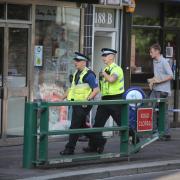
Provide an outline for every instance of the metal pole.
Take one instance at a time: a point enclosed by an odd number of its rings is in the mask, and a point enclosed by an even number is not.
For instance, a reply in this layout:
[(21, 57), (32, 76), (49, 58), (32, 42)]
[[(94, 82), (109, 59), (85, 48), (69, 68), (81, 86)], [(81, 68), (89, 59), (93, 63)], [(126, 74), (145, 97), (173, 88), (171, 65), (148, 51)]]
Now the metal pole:
[[(128, 145), (129, 133), (129, 129), (122, 131), (121, 135), (120, 139), (121, 137), (120, 148), (120, 154), (127, 155), (128, 155)], [(129, 127), (128, 122), (129, 117), (128, 112), (129, 114), (129, 108), (128, 104), (122, 104), (121, 107), (121, 126), (124, 126)]]
[(36, 104), (29, 102), (28, 101), (25, 105), (25, 111), (24, 128), (24, 137), (23, 154), (23, 168), (31, 168), (35, 166), (34, 162), (36, 161), (36, 157), (37, 139), (37, 119), (36, 108)]
[(158, 126), (158, 130), (160, 134), (163, 134), (165, 130), (165, 111), (167, 111), (167, 107), (166, 102), (160, 102), (159, 105), (159, 111)]
[(42, 103), (44, 107), (41, 112), (40, 123), (40, 131), (39, 148), (39, 157), (40, 163), (45, 163), (47, 161), (48, 157), (48, 132), (49, 116), (49, 109), (46, 105), (46, 103)]

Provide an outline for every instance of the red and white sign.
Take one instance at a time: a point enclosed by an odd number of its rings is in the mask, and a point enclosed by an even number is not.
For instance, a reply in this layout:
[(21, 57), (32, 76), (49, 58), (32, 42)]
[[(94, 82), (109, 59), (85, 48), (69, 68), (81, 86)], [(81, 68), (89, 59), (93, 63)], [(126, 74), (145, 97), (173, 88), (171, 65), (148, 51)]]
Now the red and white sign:
[(153, 108), (139, 108), (137, 111), (137, 132), (152, 131), (153, 129)]

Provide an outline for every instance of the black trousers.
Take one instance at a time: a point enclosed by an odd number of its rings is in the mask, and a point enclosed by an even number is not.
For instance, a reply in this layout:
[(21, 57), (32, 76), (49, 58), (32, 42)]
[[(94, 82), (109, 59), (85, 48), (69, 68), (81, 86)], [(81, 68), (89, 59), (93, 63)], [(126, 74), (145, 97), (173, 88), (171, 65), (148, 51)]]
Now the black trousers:
[[(99, 106), (98, 106), (95, 118), (95, 122), (93, 126), (94, 127), (104, 127), (109, 117), (112, 116), (113, 120), (115, 121), (118, 126), (121, 126), (121, 119), (120, 121), (121, 115), (121, 105), (101, 105)], [(95, 148), (99, 147), (104, 146), (104, 141), (105, 143), (103, 136), (102, 137), (102, 132), (96, 132), (98, 133), (93, 133), (89, 134), (89, 138), (90, 138), (89, 142), (89, 146), (93, 148)]]
[[(89, 113), (92, 107), (92, 106), (83, 107), (81, 106), (73, 106), (72, 111), (72, 119), (70, 127), (70, 129), (73, 129), (84, 128), (85, 120), (86, 122), (86, 117)], [(70, 134), (69, 137), (69, 141), (66, 145), (66, 149), (67, 148), (74, 150), (78, 139), (80, 135), (81, 134)]]

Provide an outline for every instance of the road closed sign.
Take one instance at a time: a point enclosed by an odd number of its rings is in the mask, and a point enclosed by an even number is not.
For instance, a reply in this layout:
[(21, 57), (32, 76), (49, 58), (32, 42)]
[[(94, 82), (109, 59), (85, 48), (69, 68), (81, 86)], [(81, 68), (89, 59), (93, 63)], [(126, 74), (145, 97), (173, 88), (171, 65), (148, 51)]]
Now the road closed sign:
[(137, 132), (152, 131), (153, 129), (153, 108), (139, 108), (137, 111)]

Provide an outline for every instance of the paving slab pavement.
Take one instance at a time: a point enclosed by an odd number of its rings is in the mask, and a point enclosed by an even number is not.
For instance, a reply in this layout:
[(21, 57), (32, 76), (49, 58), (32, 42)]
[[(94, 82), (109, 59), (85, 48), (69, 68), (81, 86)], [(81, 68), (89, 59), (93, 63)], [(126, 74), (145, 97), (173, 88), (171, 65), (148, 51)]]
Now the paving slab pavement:
[[(144, 148), (139, 152), (130, 156), (130, 158), (120, 158), (115, 161), (105, 161), (101, 163), (97, 161), (91, 163), (89, 162), (83, 162), (82, 164), (66, 167), (61, 166), (61, 168), (57, 167), (42, 169), (37, 168), (31, 169), (26, 169), (22, 168), (22, 157), (23, 147), (22, 145), (14, 146), (8, 146), (0, 147), (0, 179), (4, 180), (25, 179), (35, 179), (39, 180), (44, 179), (80, 179), (86, 180), (115, 176), (117, 175), (130, 174), (145, 172), (166, 170), (167, 169), (180, 169), (180, 128), (172, 129), (172, 141), (157, 141), (149, 145)], [(59, 151), (63, 150), (65, 142), (55, 140), (49, 143), (49, 157), (54, 158), (59, 156)], [(119, 148), (119, 142), (117, 137), (107, 139), (109, 140), (105, 148), (105, 152), (116, 152)], [(78, 142), (75, 154), (82, 154), (82, 147), (87, 145), (87, 142)]]

